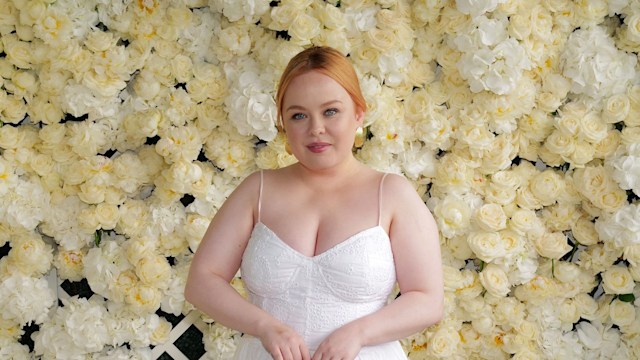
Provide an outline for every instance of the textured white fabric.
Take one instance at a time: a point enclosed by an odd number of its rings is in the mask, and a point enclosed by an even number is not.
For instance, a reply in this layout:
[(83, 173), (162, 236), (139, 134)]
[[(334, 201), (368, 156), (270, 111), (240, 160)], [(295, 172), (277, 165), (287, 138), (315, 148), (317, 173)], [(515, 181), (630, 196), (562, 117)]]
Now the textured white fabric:
[[(363, 230), (324, 252), (312, 257), (301, 254), (283, 241), (266, 225), (259, 221), (255, 225), (242, 259), (241, 274), (249, 294), (249, 300), (298, 332), (304, 339), (312, 354), (325, 337), (346, 323), (376, 311), (385, 305), (396, 281), (395, 266), (388, 235), (380, 225)], [(408, 359), (398, 341), (363, 348), (356, 359), (361, 360), (385, 360)], [(243, 336), (234, 359), (268, 360), (272, 359), (258, 339), (248, 336)]]

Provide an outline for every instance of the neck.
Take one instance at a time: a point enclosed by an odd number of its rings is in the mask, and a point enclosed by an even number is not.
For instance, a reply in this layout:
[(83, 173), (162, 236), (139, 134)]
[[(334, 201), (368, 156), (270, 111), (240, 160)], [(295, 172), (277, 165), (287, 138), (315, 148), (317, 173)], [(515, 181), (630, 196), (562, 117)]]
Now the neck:
[(318, 190), (334, 188), (343, 184), (359, 172), (362, 168), (362, 164), (352, 156), (343, 162), (330, 168), (320, 169), (313, 169), (299, 163), (293, 168), (294, 174), (298, 177), (305, 183)]

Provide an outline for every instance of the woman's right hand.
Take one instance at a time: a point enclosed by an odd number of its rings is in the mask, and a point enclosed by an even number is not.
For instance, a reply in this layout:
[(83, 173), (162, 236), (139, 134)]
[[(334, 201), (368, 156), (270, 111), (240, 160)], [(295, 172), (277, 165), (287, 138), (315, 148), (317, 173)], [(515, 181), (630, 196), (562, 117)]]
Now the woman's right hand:
[(274, 360), (310, 360), (310, 354), (306, 344), (301, 336), (290, 327), (280, 323), (272, 327), (265, 329), (259, 337), (263, 346), (271, 355)]

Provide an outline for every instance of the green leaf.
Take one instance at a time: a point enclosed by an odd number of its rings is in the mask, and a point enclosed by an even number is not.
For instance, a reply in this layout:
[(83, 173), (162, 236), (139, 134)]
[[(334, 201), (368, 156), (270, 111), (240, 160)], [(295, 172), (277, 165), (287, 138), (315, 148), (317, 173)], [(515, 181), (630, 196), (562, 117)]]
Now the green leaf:
[(633, 293), (628, 293), (630, 294), (620, 294), (618, 297), (619, 300), (625, 302), (633, 302), (635, 301), (635, 297)]
[(94, 235), (94, 241), (96, 246), (99, 246), (101, 242), (101, 240), (102, 230), (97, 230)]

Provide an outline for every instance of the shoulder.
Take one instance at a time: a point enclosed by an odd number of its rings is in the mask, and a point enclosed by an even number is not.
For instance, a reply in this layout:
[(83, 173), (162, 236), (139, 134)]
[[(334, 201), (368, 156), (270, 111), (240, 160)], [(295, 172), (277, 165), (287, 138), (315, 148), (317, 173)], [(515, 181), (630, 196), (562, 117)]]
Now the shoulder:
[(412, 214), (416, 216), (420, 216), (429, 211), (419, 192), (411, 181), (402, 175), (393, 173), (388, 173), (385, 177), (382, 189), (382, 194), (383, 200), (391, 210), (393, 215), (400, 215), (405, 216), (408, 214)]
[(383, 190), (386, 196), (390, 196), (395, 198), (399, 196), (404, 197), (419, 197), (419, 196), (414, 186), (407, 178), (400, 174), (392, 173), (386, 173), (384, 179)]
[(260, 169), (250, 174), (240, 181), (240, 182), (236, 187), (227, 200), (246, 201), (250, 201), (257, 200), (259, 193), (260, 185), (262, 181), (262, 175)]

